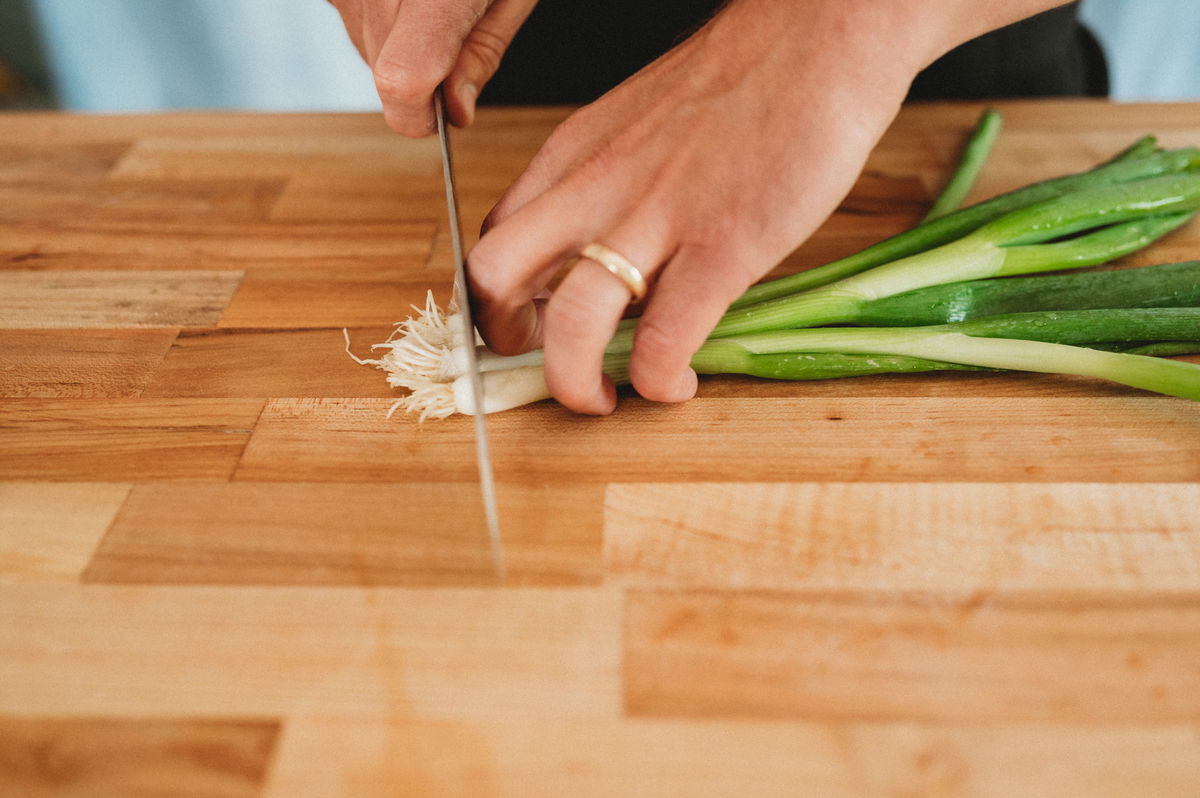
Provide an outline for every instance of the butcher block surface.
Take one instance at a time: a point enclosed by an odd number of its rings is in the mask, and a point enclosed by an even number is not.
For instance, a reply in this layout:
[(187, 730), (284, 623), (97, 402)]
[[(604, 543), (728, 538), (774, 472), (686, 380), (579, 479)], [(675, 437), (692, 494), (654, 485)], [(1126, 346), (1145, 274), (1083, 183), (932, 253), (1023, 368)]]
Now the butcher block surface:
[[(470, 419), (425, 423), (387, 412), (396, 397), (381, 373), (346, 356), (342, 329), (361, 356), (432, 289), (444, 303), (452, 275), (437, 143), (392, 135), (375, 116), (194, 114), (123, 116), (0, 115), (0, 796), (859, 796), (1195, 796), (1200, 782), (1200, 405), (1085, 379), (1013, 374), (939, 374), (788, 384), (733, 378), (706, 379), (691, 403), (655, 406), (626, 391), (612, 417), (580, 418), (549, 402), (490, 418), (509, 577), (497, 582), (481, 517)], [(827, 262), (915, 224), (947, 176), (981, 106), (942, 104), (905, 108), (837, 213), (775, 273)], [(1092, 165), (1149, 132), (1167, 146), (1200, 145), (1200, 104), (1002, 103), (1007, 124), (974, 198)], [(566, 109), (483, 110), (473, 128), (453, 133), (465, 229), (477, 227)], [(1126, 263), (1200, 260), (1200, 224), (1193, 223)]]

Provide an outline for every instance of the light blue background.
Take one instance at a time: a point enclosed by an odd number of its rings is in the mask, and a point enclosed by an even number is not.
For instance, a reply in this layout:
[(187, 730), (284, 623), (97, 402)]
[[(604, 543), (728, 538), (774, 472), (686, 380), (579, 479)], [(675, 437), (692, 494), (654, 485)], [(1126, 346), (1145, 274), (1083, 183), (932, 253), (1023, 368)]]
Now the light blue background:
[(133, 111), (173, 108), (217, 108), (287, 110), (346, 110), (379, 108), (372, 77), (346, 35), (336, 10), (323, 0), (31, 0), (63, 107), (82, 110)]
[[(370, 74), (344, 34), (337, 12), (323, 0), (33, 0), (63, 105), (71, 109), (120, 111), (210, 107), (242, 109), (378, 109)], [(1121, 100), (1200, 99), (1200, 0), (1085, 0), (1084, 17), (1102, 41), (1109, 56), (1114, 98)], [(588, 0), (544, 0), (548, 2), (583, 2)]]

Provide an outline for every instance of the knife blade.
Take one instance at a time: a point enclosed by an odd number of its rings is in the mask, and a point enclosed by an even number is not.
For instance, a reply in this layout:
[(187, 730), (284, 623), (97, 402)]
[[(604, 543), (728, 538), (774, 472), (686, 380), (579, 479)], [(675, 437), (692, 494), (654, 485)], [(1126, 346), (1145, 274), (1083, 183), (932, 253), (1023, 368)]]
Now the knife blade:
[(502, 582), (505, 577), (505, 567), (493, 468), (491, 461), (486, 416), (482, 411), (484, 404), (484, 389), (474, 344), (476, 340), (465, 263), (452, 158), (447, 127), (444, 91), (441, 86), (435, 93), (434, 103), (437, 131), (440, 144), (450, 233), (455, 267), (455, 293), (459, 305), (458, 312), (466, 345), (468, 374), (470, 379), (474, 406), (476, 411), (473, 415), (476, 456), (483, 508), (493, 561), (497, 576)]

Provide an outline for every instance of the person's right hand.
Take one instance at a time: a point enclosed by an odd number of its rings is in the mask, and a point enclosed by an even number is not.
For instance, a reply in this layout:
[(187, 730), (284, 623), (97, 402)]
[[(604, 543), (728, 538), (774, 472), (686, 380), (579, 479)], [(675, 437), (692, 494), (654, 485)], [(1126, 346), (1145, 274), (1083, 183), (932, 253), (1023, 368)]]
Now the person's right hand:
[(447, 109), (451, 123), (466, 127), (473, 119), (476, 99), (484, 84), (493, 76), (508, 45), (535, 5), (537, 0), (329, 0), (340, 14), (349, 35), (364, 60), (372, 69), (389, 127), (410, 138), (429, 135), (435, 127), (432, 99), (436, 86), (445, 82)]

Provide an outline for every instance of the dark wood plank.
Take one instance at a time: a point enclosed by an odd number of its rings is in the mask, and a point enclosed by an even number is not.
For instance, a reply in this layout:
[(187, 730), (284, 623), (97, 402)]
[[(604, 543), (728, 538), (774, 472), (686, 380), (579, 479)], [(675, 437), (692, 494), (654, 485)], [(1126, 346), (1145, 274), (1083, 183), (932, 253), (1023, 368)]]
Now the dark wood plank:
[(208, 798), (254, 798), (260, 794), (280, 729), (278, 720), (253, 720), (118, 718), (51, 718), (0, 716), (0, 794), (30, 798), (159, 798), (163, 796), (204, 796)]

